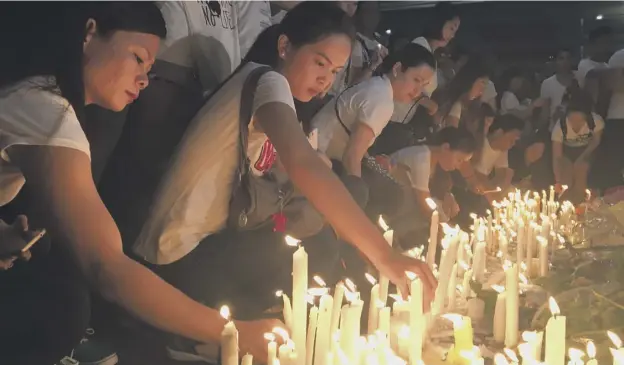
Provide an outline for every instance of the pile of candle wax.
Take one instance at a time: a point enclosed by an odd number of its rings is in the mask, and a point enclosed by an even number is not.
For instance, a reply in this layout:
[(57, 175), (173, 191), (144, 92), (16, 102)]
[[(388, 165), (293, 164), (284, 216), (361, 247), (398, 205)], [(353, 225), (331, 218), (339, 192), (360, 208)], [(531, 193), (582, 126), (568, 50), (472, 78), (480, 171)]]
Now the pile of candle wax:
[[(492, 287), (498, 292), (492, 330), (495, 340), (506, 348), (494, 356), (495, 364), (518, 364), (519, 360), (514, 349), (518, 351), (524, 364), (564, 365), (566, 357), (566, 317), (560, 314), (558, 305), (553, 298), (549, 300), (551, 315), (544, 332), (519, 332), (519, 295), (521, 282), (549, 274), (550, 255), (564, 243), (563, 236), (574, 226), (575, 209), (570, 202), (559, 203), (551, 186), (550, 195), (526, 192), (523, 196), (517, 189), (501, 202), (495, 202), (484, 218), (475, 216), (470, 234), (443, 223), (440, 238), (438, 213), (434, 203), (429, 202), (432, 209), (430, 244), (425, 254), (422, 248), (410, 250), (407, 254), (425, 261), (431, 267), (438, 279), (438, 286), (430, 312), (423, 312), (423, 282), (414, 274), (407, 271), (406, 276), (411, 280), (410, 295), (406, 301), (397, 295), (388, 295), (388, 280), (366, 275), (372, 285), (367, 311), (353, 282), (347, 279), (337, 284), (331, 292), (320, 277), (313, 277), (318, 287), (309, 288), (307, 254), (297, 239), (286, 237), (286, 243), (297, 248), (293, 255), (293, 279), (292, 298), (279, 291), (284, 303), (283, 316), (287, 329), (276, 328), (273, 333), (264, 335), (268, 341), (268, 363), (272, 365), (346, 365), (461, 364), (484, 364), (479, 347), (474, 346), (472, 320), (479, 311), (478, 300), (468, 305), (469, 316), (456, 313), (456, 302), (472, 300), (471, 282), (485, 283), (486, 263), (494, 257), (503, 270), (502, 283)], [(434, 359), (427, 355), (425, 347), (437, 318), (452, 323), (454, 341), (447, 353)], [(221, 357), (223, 365), (238, 365), (237, 333), (232, 321), (223, 329)], [(568, 356), (572, 364), (582, 364), (585, 356), (589, 358), (587, 364), (596, 364), (594, 344), (588, 342), (587, 353), (578, 349), (569, 349)], [(612, 337), (616, 347), (612, 350), (614, 363), (624, 365), (624, 351), (618, 338)], [(392, 245), (393, 233), (380, 218), (387, 244)], [(434, 262), (438, 242), (442, 250), (439, 268)], [(369, 316), (367, 329), (359, 328), (362, 314)], [(245, 355), (241, 363), (248, 365), (252, 362), (250, 355)], [(394, 299), (392, 306), (388, 306), (388, 296)], [(542, 343), (545, 349), (542, 357)]]

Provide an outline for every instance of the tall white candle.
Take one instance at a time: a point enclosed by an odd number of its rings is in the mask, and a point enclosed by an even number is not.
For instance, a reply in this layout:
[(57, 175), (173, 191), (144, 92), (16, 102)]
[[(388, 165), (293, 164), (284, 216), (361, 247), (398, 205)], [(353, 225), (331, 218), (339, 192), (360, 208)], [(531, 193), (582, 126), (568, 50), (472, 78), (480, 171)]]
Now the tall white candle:
[(253, 363), (253, 357), (251, 354), (247, 354), (243, 356), (241, 361), (241, 365), (252, 365)]
[[(541, 331), (526, 331), (522, 333), (522, 339), (525, 343), (519, 345), (520, 352), (523, 358), (523, 364), (533, 364), (533, 361), (541, 361), (542, 355), (542, 351), (543, 337), (544, 333)], [(520, 350), (520, 346), (526, 347), (526, 351)]]
[(317, 328), (318, 318), (318, 306), (314, 306), (310, 309), (309, 318), (308, 329), (306, 339), (306, 365), (312, 365), (313, 363), (314, 347)]
[(493, 332), (494, 340), (498, 343), (504, 343), (505, 339), (506, 315), (506, 294), (503, 287), (499, 286), (493, 286), (494, 290), (498, 292), (495, 308), (493, 324)]
[(275, 335), (272, 333), (265, 333), (264, 338), (265, 336), (265, 339), (269, 340), (269, 342), (267, 346), (267, 364), (275, 364), (277, 360), (277, 344), (275, 341)]
[(541, 236), (537, 237), (539, 248), (539, 273), (540, 277), (544, 277), (548, 275), (549, 269), (548, 243), (545, 238)]
[(526, 231), (524, 221), (520, 220), (517, 223), (517, 243), (516, 262), (518, 265), (523, 262), (525, 258), (524, 254), (526, 243)]
[(432, 309), (432, 313), (436, 315), (441, 313), (444, 306), (447, 294), (449, 282), (453, 266), (456, 260), (457, 250), (458, 238), (453, 236), (447, 236), (441, 241), (446, 253), (442, 259), (440, 267), (438, 280), (439, 280), (438, 286), (436, 292)]
[(228, 306), (222, 306), (220, 312), (222, 317), (228, 320), (221, 334), (221, 364), (226, 365), (238, 365), (239, 358), (238, 347), (238, 332), (233, 321), (230, 320), (230, 312)]
[(379, 284), (374, 284), (371, 290), (371, 294), (369, 303), (368, 320), (368, 334), (370, 335), (374, 334), (377, 329), (378, 325), (379, 299)]
[(549, 365), (563, 365), (565, 361), (566, 335), (566, 317), (560, 315), (560, 310), (554, 298), (550, 297), (549, 300), (549, 305), (552, 315), (552, 316), (547, 323), (545, 333), (546, 340), (545, 349), (545, 362)]
[(292, 331), (292, 307), (290, 299), (282, 290), (280, 290), (276, 292), (276, 296), (282, 298), (283, 304), (283, 314), (284, 322), (286, 326), (289, 331)]
[(422, 358), (423, 332), (424, 321), (423, 310), (423, 288), (422, 283), (419, 278), (416, 278), (415, 275), (411, 275), (410, 296), (410, 319), (409, 326), (410, 330), (409, 345), (409, 365), (418, 365)]
[(357, 298), (355, 293), (346, 292), (350, 294), (347, 297), (349, 304), (343, 306), (342, 310), (340, 328), (340, 347), (344, 352), (350, 364), (354, 364), (357, 358), (358, 350), (357, 344), (360, 334), (360, 322), (363, 306), (363, 302)]
[(502, 231), (499, 237), (499, 247), (502, 254), (502, 260), (509, 260), (509, 255), (508, 242), (506, 234)]
[(339, 281), (334, 289), (333, 302), (332, 314), (329, 332), (330, 336), (334, 336), (334, 334), (338, 331), (340, 315), (345, 291), (345, 287), (343, 283)]
[(482, 241), (477, 242), (473, 260), (473, 269), (475, 280), (481, 283), (485, 281), (486, 256), (486, 243)]
[(505, 346), (509, 348), (515, 347), (518, 343), (519, 315), (519, 285), (518, 281), (519, 269), (517, 264), (510, 264), (508, 261), (505, 266), (506, 282), (506, 314), (505, 337)]
[(454, 310), (455, 306), (456, 297), (457, 289), (457, 278), (458, 264), (454, 264), (452, 269), (448, 287), (447, 292), (448, 301), (447, 310), (449, 312)]
[[(379, 295), (379, 299), (386, 305), (388, 295), (389, 279), (383, 275), (380, 275)], [(388, 244), (392, 247), (394, 234), (393, 229), (391, 231), (381, 216), (379, 218), (379, 224), (384, 231), (384, 238)]]
[(432, 210), (430, 229), (429, 241), (426, 258), (426, 262), (432, 270), (435, 262), (435, 259), (437, 247), (439, 224), (439, 214), (437, 210), (437, 206), (435, 202), (431, 198), (427, 198), (426, 201), (428, 205)]
[(333, 299), (330, 295), (323, 295), (320, 300), (319, 308), (316, 343), (314, 349), (314, 365), (326, 365), (327, 358), (326, 354), (330, 351), (330, 342), (332, 334), (330, 332), (330, 328), (332, 315)]
[[(307, 304), (306, 297), (308, 285), (308, 256), (303, 246), (300, 246), (293, 255), (293, 303), (292, 336), (298, 357), (296, 361), (298, 365), (305, 364), (306, 356)], [(298, 246), (300, 241), (286, 235), (286, 241), (289, 246)]]
[(293, 362), (295, 360), (293, 357), (294, 348), (294, 344), (292, 340), (288, 339), (285, 343), (280, 346), (279, 345), (278, 353), (278, 357), (280, 364), (287, 365), (294, 365)]
[(389, 336), (390, 332), (390, 307), (384, 307), (379, 310), (378, 332), (379, 331), (383, 334)]

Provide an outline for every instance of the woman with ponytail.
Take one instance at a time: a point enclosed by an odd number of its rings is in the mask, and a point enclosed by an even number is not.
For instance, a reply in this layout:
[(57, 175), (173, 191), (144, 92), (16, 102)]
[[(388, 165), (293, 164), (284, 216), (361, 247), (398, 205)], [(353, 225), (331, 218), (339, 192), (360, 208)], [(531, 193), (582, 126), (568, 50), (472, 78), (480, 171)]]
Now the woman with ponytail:
[[(267, 300), (270, 307), (275, 304), (274, 289), (288, 288), (288, 279), (291, 273), (292, 251), (286, 248), (278, 222), (253, 230), (241, 230), (226, 226), (231, 213), (230, 204), (237, 181), (240, 163), (241, 131), (246, 135), (246, 153), (249, 165), (246, 175), (259, 181), (277, 167), (276, 158), (292, 183), (323, 216), (341, 238), (354, 246), (406, 294), (410, 291), (405, 271), (415, 272), (423, 280), (427, 299), (431, 300), (435, 287), (435, 278), (422, 262), (396, 254), (387, 244), (378, 229), (367, 217), (308, 141), (298, 120), (293, 103), (293, 98), (306, 102), (328, 88), (349, 57), (355, 31), (347, 14), (330, 2), (302, 2), (287, 13), (279, 25), (266, 30), (255, 42), (268, 48), (252, 46), (246, 61), (211, 97), (191, 122), (170, 163), (169, 168), (158, 190), (147, 220), (134, 247), (135, 252), (152, 264), (155, 271), (175, 286), (195, 299), (214, 307), (228, 301), (239, 316), (261, 315), (255, 310)], [(209, 354), (197, 354), (199, 347), (187, 342), (170, 343), (170, 354), (177, 358), (193, 354), (213, 362)], [(240, 342), (256, 343), (264, 326), (257, 325), (253, 334), (249, 331), (243, 336), (239, 328)], [(257, 75), (256, 82), (251, 85), (249, 75)], [(257, 51), (272, 52), (262, 54), (262, 59), (256, 58)], [(268, 70), (255, 61), (268, 62)], [(252, 305), (254, 310), (244, 311)]]

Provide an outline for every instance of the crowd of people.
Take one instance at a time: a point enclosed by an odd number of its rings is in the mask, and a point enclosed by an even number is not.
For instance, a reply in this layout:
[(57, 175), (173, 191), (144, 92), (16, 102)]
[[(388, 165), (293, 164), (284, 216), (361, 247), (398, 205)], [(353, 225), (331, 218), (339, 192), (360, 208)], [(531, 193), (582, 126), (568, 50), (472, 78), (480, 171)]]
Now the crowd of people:
[[(264, 333), (281, 324), (279, 316), (268, 316), (276, 302), (274, 292), (291, 287), (292, 250), (284, 244), (285, 234), (298, 238), (310, 256), (310, 271), (320, 274), (330, 286), (346, 276), (363, 285), (365, 271), (373, 269), (388, 278), (404, 296), (410, 294), (406, 270), (417, 274), (424, 283), (426, 302), (431, 302), (437, 284), (433, 274), (424, 262), (401, 254), (404, 250), (427, 243), (432, 198), (443, 220), (469, 226), (471, 213), (481, 213), (516, 186), (540, 190), (553, 183), (566, 200), (581, 201), (587, 188), (606, 189), (622, 182), (618, 140), (624, 133), (623, 51), (611, 52), (611, 30), (603, 26), (590, 32), (586, 56), (574, 71), (572, 51), (563, 48), (556, 55), (556, 73), (534, 90), (535, 78), (516, 65), (497, 74), (494, 55), (461, 52), (451, 43), (462, 22), (457, 6), (447, 3), (437, 4), (420, 37), (392, 37), (387, 45), (376, 32), (380, 18), (378, 2), (168, 1), (159, 3), (127, 2), (41, 3), (34, 15), (28, 4), (7, 3), (0, 12), (4, 49), (0, 64), (0, 218), (14, 225), (1, 224), (0, 259), (1, 317), (0, 362), (8, 364), (57, 364), (65, 355), (85, 364), (112, 364), (118, 360), (114, 351), (96, 355), (86, 354), (84, 336), (91, 319), (91, 301), (94, 294), (167, 335), (167, 352), (173, 360), (215, 362), (224, 320), (215, 309), (226, 302), (233, 308), (241, 349), (260, 361), (267, 358)], [(387, 244), (376, 221), (381, 214), (395, 231), (393, 248)], [(41, 227), (49, 233), (28, 251), (19, 251)]]

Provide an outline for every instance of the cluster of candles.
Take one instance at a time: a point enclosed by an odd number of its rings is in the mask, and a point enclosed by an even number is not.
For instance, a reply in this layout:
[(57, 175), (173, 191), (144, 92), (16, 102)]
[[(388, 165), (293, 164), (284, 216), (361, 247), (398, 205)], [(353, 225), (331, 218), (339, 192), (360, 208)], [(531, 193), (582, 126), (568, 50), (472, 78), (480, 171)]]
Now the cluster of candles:
[[(483, 317), (483, 302), (471, 295), (470, 281), (485, 283), (487, 254), (498, 257), (503, 264), (505, 286), (491, 286), (498, 292), (493, 325), (494, 340), (506, 346), (505, 354), (496, 354), (495, 364), (515, 364), (519, 362), (511, 348), (517, 348), (525, 364), (565, 365), (566, 318), (560, 315), (557, 303), (550, 297), (551, 316), (545, 330), (544, 363), (541, 359), (543, 332), (524, 332), (519, 342), (519, 304), (520, 282), (527, 282), (526, 277), (547, 276), (549, 268), (549, 254), (564, 241), (561, 235), (574, 224), (574, 207), (568, 202), (561, 204), (555, 201), (554, 190), (551, 186), (550, 196), (526, 193), (523, 197), (517, 190), (501, 202), (493, 202), (493, 212), (482, 218), (474, 217), (472, 235), (442, 223), (443, 234), (439, 243), (442, 249), (439, 269), (435, 264), (440, 222), (436, 206), (432, 199), (428, 203), (432, 209), (429, 247), (423, 258), (423, 248), (410, 250), (407, 254), (425, 261), (431, 268), (438, 279), (438, 285), (430, 312), (423, 312), (423, 285), (414, 273), (405, 273), (411, 283), (410, 297), (405, 301), (398, 295), (388, 295), (388, 279), (382, 276), (378, 281), (367, 273), (367, 278), (372, 284), (368, 313), (368, 328), (364, 332), (360, 327), (364, 306), (356, 287), (349, 279), (337, 284), (331, 294), (324, 281), (318, 276), (312, 277), (319, 287), (309, 288), (308, 257), (304, 247), (294, 238), (287, 236), (286, 243), (297, 248), (293, 255), (293, 276), (292, 299), (280, 291), (276, 294), (282, 297), (284, 321), (287, 329), (276, 328), (264, 336), (268, 341), (268, 365), (423, 365), (423, 346), (434, 319), (440, 316), (453, 323), (454, 344), (447, 355), (446, 362), (459, 365), (482, 364), (484, 360), (473, 342), (472, 319)], [(238, 365), (238, 335), (231, 320), (222, 331), (221, 364)], [(454, 314), (458, 290), (468, 305), (468, 316)], [(615, 364), (624, 365), (624, 349), (614, 340), (616, 348), (612, 350)], [(582, 364), (583, 350), (570, 349), (571, 364)], [(393, 233), (380, 218), (386, 241), (392, 246)], [(588, 344), (589, 365), (595, 364), (595, 346)], [(511, 263), (510, 241), (516, 241), (515, 263)], [(251, 365), (252, 359), (248, 353), (242, 360), (242, 365)], [(391, 308), (386, 304), (389, 296), (395, 300)], [(226, 307), (221, 314), (229, 319), (229, 311)], [(277, 335), (283, 343), (277, 346)], [(457, 284), (458, 278), (463, 279), (461, 286)]]

